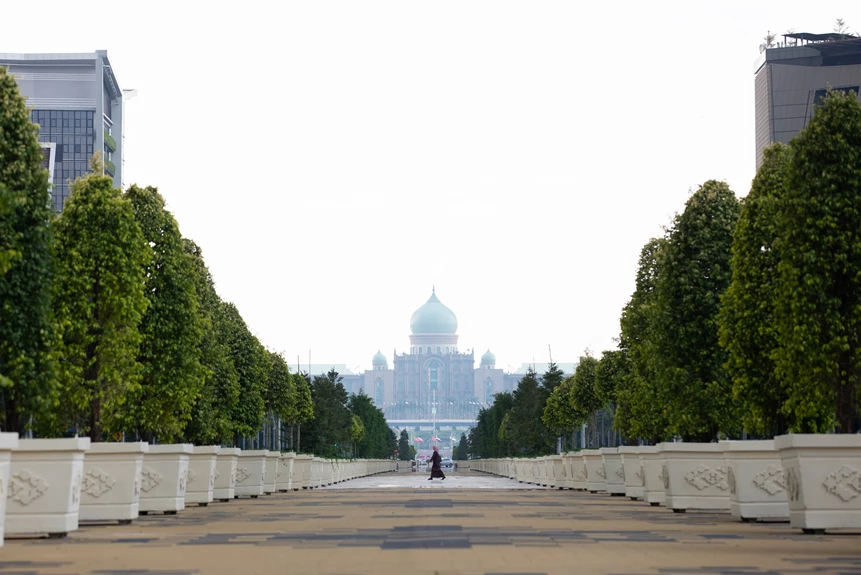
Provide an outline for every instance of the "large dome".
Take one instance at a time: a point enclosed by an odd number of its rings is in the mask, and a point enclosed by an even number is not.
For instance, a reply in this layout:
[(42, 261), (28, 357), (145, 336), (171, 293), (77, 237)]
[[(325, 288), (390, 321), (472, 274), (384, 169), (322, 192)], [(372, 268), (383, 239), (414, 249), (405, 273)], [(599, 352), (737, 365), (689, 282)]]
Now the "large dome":
[(457, 330), (457, 319), (454, 313), (437, 298), (434, 291), (428, 301), (413, 313), (410, 322), (410, 327), (413, 334), (455, 334)]

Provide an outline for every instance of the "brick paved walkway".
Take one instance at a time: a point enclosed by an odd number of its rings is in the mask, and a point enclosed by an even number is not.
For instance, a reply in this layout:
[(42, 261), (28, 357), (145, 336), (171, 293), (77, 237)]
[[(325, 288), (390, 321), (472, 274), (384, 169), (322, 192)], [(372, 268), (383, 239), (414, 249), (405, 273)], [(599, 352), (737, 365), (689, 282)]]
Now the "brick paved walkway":
[[(0, 575), (88, 575), (117, 573), (127, 575), (253, 574), (408, 575), (570, 574), (575, 573), (698, 575), (846, 574), (861, 575), (861, 533), (806, 537), (785, 524), (742, 524), (728, 515), (691, 512), (681, 515), (622, 498), (566, 491), (485, 488), (465, 489), (471, 481), (479, 485), (516, 486), (504, 479), (452, 475), (444, 484), (416, 475), (398, 474), (363, 480), (368, 489), (328, 489), (285, 494), (188, 509), (176, 516), (147, 516), (125, 526), (85, 527), (63, 540), (8, 540), (0, 553)], [(385, 487), (405, 483), (409, 487)], [(421, 488), (408, 488), (422, 481)]]

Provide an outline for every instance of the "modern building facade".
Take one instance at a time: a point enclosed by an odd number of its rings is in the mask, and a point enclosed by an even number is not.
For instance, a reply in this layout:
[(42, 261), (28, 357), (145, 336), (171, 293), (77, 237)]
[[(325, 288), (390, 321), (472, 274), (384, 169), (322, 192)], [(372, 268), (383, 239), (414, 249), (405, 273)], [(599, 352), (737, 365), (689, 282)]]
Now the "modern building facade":
[(825, 34), (794, 33), (783, 35), (784, 41), (772, 47), (765, 48), (755, 63), (755, 107), (756, 167), (761, 166), (763, 149), (775, 142), (787, 143), (805, 128), (812, 117), (815, 107), (824, 97), (828, 88), (854, 91), (858, 96), (861, 85), (861, 38), (837, 33)]
[[(359, 373), (339, 373), (348, 393), (366, 393), (383, 412), (393, 430), (408, 429), (412, 437), (422, 437), (428, 446), (436, 433), (445, 448), (451, 439), (455, 440), (473, 426), (479, 410), (492, 404), (496, 393), (515, 390), (519, 382), (532, 364), (525, 364), (519, 369), (507, 373), (496, 365), (496, 357), (489, 349), (481, 356), (477, 368), (474, 349), (463, 350), (459, 347), (457, 331), (458, 323), (455, 313), (442, 303), (433, 290), (429, 300), (413, 313), (410, 322), (411, 335), (409, 349), (401, 354), (394, 350), (392, 365), (379, 350), (372, 358), (372, 369)], [(567, 375), (572, 374), (577, 364), (564, 363), (556, 365)], [(547, 368), (547, 364), (533, 366), (540, 376)]]
[(54, 209), (60, 212), (69, 193), (69, 182), (89, 172), (89, 162), (95, 152), (101, 151), (106, 173), (113, 177), (115, 186), (122, 187), (124, 160), (124, 94), (105, 50), (90, 53), (50, 54), (0, 54), (0, 66), (5, 66), (15, 78), (31, 110), (31, 119), (40, 126), (40, 140), (46, 149), (53, 148), (52, 194)]

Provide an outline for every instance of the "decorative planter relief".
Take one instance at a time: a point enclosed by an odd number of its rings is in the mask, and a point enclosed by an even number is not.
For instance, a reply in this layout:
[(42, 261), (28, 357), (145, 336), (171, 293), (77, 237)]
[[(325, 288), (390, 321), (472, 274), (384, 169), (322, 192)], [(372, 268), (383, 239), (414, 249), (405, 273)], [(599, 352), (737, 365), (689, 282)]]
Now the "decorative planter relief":
[(84, 468), (80, 514), (80, 521), (113, 521), (128, 522), (138, 517), (142, 480), (143, 458), (149, 450), (149, 444), (142, 442), (131, 443), (93, 443), (84, 458)]
[(18, 447), (19, 438), (17, 433), (6, 433), (0, 433), (0, 547), (2, 547), (5, 527), (5, 522), (7, 502), (7, 494), (9, 490), (10, 482), (11, 459), (12, 451)]
[(777, 437), (774, 442), (781, 459), (788, 501), (790, 523), (793, 527), (802, 529), (805, 533), (818, 533), (830, 529), (849, 528), (856, 529), (861, 528), (861, 434), (846, 435), (794, 434)]
[[(19, 439), (17, 448), (12, 452), (6, 501), (5, 535), (22, 535), (45, 534), (53, 536), (62, 536), (78, 528), (80, 504), (84, 470), (84, 454), (90, 447), (90, 438), (66, 438), (62, 439)], [(5, 436), (0, 442), (10, 441)]]

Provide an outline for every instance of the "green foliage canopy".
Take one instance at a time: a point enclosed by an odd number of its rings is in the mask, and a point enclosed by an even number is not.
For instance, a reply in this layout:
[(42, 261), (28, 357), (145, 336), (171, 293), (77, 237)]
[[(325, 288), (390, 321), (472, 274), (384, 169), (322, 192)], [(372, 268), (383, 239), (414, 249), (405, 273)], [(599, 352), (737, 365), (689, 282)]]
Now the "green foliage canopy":
[(806, 129), (792, 142), (785, 198), (781, 204), (779, 252), (778, 325), (779, 351), (776, 355), (779, 376), (786, 383), (789, 395), (785, 411), (792, 414), (794, 431), (828, 432), (835, 422), (840, 433), (853, 433), (857, 430), (859, 406), (861, 402), (861, 301), (861, 108), (855, 94), (830, 90), (822, 106), (818, 107)]
[(737, 199), (726, 183), (712, 180), (704, 183), (687, 201), (684, 212), (677, 216), (661, 253), (660, 271), (657, 283), (656, 349), (658, 394), (656, 400), (662, 402), (670, 414), (668, 431), (688, 441), (714, 441), (720, 431), (730, 432), (736, 424), (731, 392), (731, 384), (725, 368), (727, 353), (719, 346), (717, 321), (721, 295), (729, 285), (732, 235), (738, 218), (739, 206)]
[(758, 171), (749, 194), (742, 202), (738, 222), (732, 239), (732, 281), (723, 297), (719, 317), (720, 344), (728, 353), (727, 368), (732, 378), (733, 397), (739, 407), (742, 424), (748, 432), (758, 436), (771, 437), (786, 432), (791, 425), (783, 408), (787, 398), (787, 390), (777, 374), (774, 357), (778, 347), (776, 318), (779, 254), (777, 248), (779, 210), (784, 194), (789, 157), (788, 146), (776, 144), (765, 150), (763, 162)]
[(191, 415), (193, 407), (205, 382), (205, 369), (201, 366), (199, 349), (202, 337), (201, 318), (196, 290), (197, 282), (195, 263), (185, 250), (182, 237), (175, 219), (166, 209), (164, 200), (155, 187), (141, 188), (133, 184), (124, 194), (133, 206), (136, 220), (150, 249), (150, 257), (145, 266), (145, 288), (149, 304), (140, 326), (142, 337), (139, 360), (144, 367), (140, 389), (130, 404), (131, 410), (132, 430), (145, 439), (159, 439), (163, 442), (168, 442), (180, 436)]
[(53, 221), (58, 267), (55, 304), (60, 334), (58, 349), (60, 371), (61, 397), (54, 423), (56, 431), (74, 430), (89, 435), (92, 441), (103, 441), (103, 432), (115, 433), (124, 430), (131, 396), (139, 391), (142, 369), (137, 357), (142, 340), (138, 327), (149, 305), (145, 292), (145, 267), (151, 258), (143, 234), (135, 219), (133, 206), (113, 185), (113, 181), (94, 165), (93, 172), (74, 182), (63, 212)]
[(49, 222), (51, 215), (48, 173), (41, 167), (42, 155), (38, 139), (38, 126), (30, 122), (28, 109), (15, 80), (4, 67), (0, 67), (0, 375), (0, 398), (4, 430), (23, 432), (29, 427), (31, 418), (54, 406), (57, 396), (56, 375), (52, 352), (56, 335), (52, 310), (52, 287), (54, 270)]

